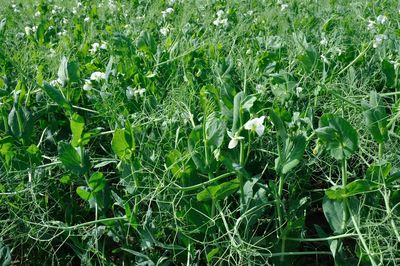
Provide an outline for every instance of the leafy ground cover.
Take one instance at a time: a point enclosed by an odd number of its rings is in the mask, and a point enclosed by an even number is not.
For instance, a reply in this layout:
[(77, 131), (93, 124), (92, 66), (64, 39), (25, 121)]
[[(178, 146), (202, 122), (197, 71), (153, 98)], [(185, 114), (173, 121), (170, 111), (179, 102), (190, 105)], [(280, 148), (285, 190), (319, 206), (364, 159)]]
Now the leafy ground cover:
[(326, 0), (254, 1), (181, 0), (155, 1), (132, 0), (68, 1), (4, 1), (0, 5), (0, 260), (3, 265), (267, 265), (400, 265), (400, 184), (399, 121), (400, 10), (397, 1)]

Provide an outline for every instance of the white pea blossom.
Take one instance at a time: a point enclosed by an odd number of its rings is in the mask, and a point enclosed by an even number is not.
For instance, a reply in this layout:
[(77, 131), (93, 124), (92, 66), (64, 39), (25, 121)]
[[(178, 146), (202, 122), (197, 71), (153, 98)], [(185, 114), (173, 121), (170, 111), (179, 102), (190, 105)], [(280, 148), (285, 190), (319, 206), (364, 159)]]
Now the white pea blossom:
[(235, 148), (238, 144), (240, 140), (244, 139), (244, 137), (240, 136), (237, 131), (234, 135), (232, 132), (228, 131), (228, 135), (231, 139), (228, 145), (228, 148), (231, 149)]
[(145, 88), (135, 89), (130, 86), (128, 86), (126, 90), (126, 95), (128, 99), (129, 100), (130, 100), (134, 97), (137, 98), (138, 96), (143, 97), (145, 92), (146, 92), (146, 90)]
[(90, 91), (93, 87), (92, 82), (89, 80), (85, 80), (85, 83), (83, 87), (83, 90), (88, 91)]
[(163, 27), (160, 29), (160, 33), (164, 36), (166, 36), (169, 32), (170, 31), (168, 27)]
[(376, 28), (375, 27), (376, 22), (372, 20), (369, 20), (368, 22), (367, 29), (371, 31), (372, 31)]
[(164, 18), (168, 15), (174, 12), (174, 9), (170, 7), (165, 10), (161, 12)]
[(41, 15), (40, 11), (36, 11), (38, 12), (35, 12), (34, 16), (37, 17), (39, 17)]
[(265, 119), (265, 116), (260, 116), (262, 117), (252, 119), (248, 121), (244, 124), (244, 128), (247, 130), (255, 131), (256, 132), (258, 136), (260, 136), (264, 133), (265, 127), (263, 124)]
[(383, 41), (387, 39), (387, 36), (383, 34), (379, 34), (377, 35), (376, 35), (373, 43), (373, 47), (375, 48), (379, 47), (382, 43)]
[(90, 21), (90, 17), (85, 17), (84, 22), (89, 22)]
[(95, 54), (100, 47), (100, 44), (96, 42), (92, 44), (91, 47), (93, 48), (89, 49), (89, 51), (91, 54)]
[(289, 7), (289, 5), (285, 3), (284, 3), (282, 4), (281, 5), (281, 11), (283, 11)]
[(379, 15), (376, 20), (377, 20), (378, 23), (383, 25), (384, 24), (387, 22), (387, 17), (384, 15)]
[(213, 24), (216, 26), (220, 26), (220, 25), (224, 27), (227, 27), (228, 25), (228, 20), (227, 18), (223, 18), (224, 14), (225, 14), (223, 10), (219, 10), (218, 12), (217, 10), (217, 19), (213, 21)]
[(25, 28), (25, 33), (26, 35), (30, 35), (31, 31), (32, 31), (31, 27), (27, 26)]
[(322, 46), (326, 46), (328, 43), (328, 41), (326, 37), (324, 36), (323, 36), (320, 41), (320, 43)]
[(216, 15), (217, 13), (217, 17), (222, 17), (224, 15), (224, 11), (222, 10), (218, 10), (220, 11), (217, 11)]
[(300, 95), (303, 90), (303, 88), (301, 87), (296, 87), (296, 96), (299, 97), (300, 97)]
[(106, 42), (101, 42), (100, 49), (106, 50), (108, 46)]
[(93, 72), (90, 77), (90, 80), (99, 81), (102, 79), (105, 79), (105, 73), (96, 71), (97, 72)]

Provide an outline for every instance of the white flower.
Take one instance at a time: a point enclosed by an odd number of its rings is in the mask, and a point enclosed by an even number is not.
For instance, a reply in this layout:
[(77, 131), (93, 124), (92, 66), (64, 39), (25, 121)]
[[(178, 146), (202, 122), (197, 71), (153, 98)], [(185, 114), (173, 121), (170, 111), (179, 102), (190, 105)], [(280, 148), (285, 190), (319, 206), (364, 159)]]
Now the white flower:
[(62, 85), (62, 81), (59, 79), (54, 80), (50, 81), (50, 85), (52, 86), (55, 86)]
[(223, 19), (222, 20), (219, 16), (217, 19), (213, 21), (213, 24), (216, 26), (222, 25), (223, 27), (227, 27), (228, 25), (228, 20), (227, 18)]
[(100, 47), (100, 44), (96, 42), (91, 45), (92, 47), (93, 48), (89, 49), (89, 51), (91, 54), (95, 54)]
[(90, 80), (100, 81), (101, 79), (105, 79), (105, 73), (96, 71), (97, 72), (93, 72), (90, 77)]
[(30, 34), (32, 30), (29, 26), (26, 26), (25, 29), (25, 33), (26, 35), (30, 35)]
[(160, 29), (160, 33), (164, 36), (166, 36), (169, 32), (169, 28), (168, 27), (164, 27)]
[(387, 22), (387, 17), (383, 15), (379, 15), (377, 18), (377, 21), (378, 23), (383, 25), (384, 24)]
[(322, 60), (325, 64), (329, 64), (329, 62), (325, 55), (321, 54), (321, 56), (320, 56)]
[(231, 139), (228, 145), (228, 148), (231, 149), (235, 148), (238, 144), (240, 140), (244, 139), (244, 137), (240, 136), (239, 135), (237, 131), (234, 135), (232, 132), (228, 131), (228, 135)]
[(36, 11), (38, 12), (35, 12), (34, 16), (37, 17), (39, 17), (41, 15), (40, 11)]
[(128, 86), (126, 90), (126, 95), (128, 99), (129, 100), (131, 100), (132, 99), (134, 95), (134, 91), (132, 87), (130, 86)]
[(219, 10), (218, 12), (217, 10), (217, 17), (219, 17), (219, 18), (223, 16), (224, 15), (224, 11), (223, 10)]
[(387, 36), (382, 34), (377, 34), (379, 35), (376, 35), (373, 43), (373, 47), (375, 48), (379, 47), (382, 43), (383, 41), (387, 39)]
[(144, 97), (143, 96), (146, 91), (146, 89), (144, 88), (140, 88), (142, 89), (135, 90), (134, 95), (135, 93), (135, 96), (139, 95), (140, 97)]
[(300, 97), (300, 95), (303, 90), (303, 88), (301, 87), (296, 87), (296, 96), (299, 97)]
[(375, 21), (369, 20), (368, 22), (367, 29), (371, 31), (375, 29)]
[(265, 127), (263, 124), (265, 119), (265, 116), (261, 116), (260, 118), (255, 118), (248, 121), (244, 124), (244, 128), (247, 130), (255, 131), (256, 132), (258, 136), (260, 136), (264, 133)]
[(326, 46), (328, 43), (328, 41), (326, 37), (324, 35), (321, 39), (320, 44), (324, 46)]
[(170, 7), (165, 10), (161, 12), (164, 18), (165, 17), (167, 16), (167, 15), (172, 13), (173, 11), (174, 13), (174, 9)]
[(108, 46), (107, 47), (107, 43), (102, 41), (100, 47), (100, 49), (106, 50)]
[(169, 4), (171, 5), (175, 4), (176, 0), (169, 0)]
[(57, 33), (58, 36), (66, 36), (67, 32), (68, 31), (64, 30), (62, 31)]
[(88, 91), (90, 91), (93, 87), (92, 82), (89, 80), (85, 80), (85, 83), (83, 87), (83, 90)]
[(63, 24), (67, 24), (68, 23), (68, 19), (67, 18), (63, 18), (62, 21)]
[(289, 7), (289, 5), (285, 3), (284, 3), (282, 4), (281, 5), (281, 11), (283, 11)]
[(85, 17), (84, 22), (89, 22), (90, 21), (90, 17)]

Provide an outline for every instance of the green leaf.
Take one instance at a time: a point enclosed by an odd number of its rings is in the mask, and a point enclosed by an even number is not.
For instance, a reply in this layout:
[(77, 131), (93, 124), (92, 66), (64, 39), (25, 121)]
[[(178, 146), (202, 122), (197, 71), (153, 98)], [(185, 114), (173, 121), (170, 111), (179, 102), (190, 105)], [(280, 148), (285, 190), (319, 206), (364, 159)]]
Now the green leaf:
[(232, 128), (231, 130), (233, 134), (237, 132), (239, 128), (240, 118), (241, 114), (240, 109), (241, 111), (241, 103), (244, 96), (244, 92), (240, 92), (236, 94), (234, 98), (233, 115), (233, 121)]
[(387, 162), (382, 162), (384, 163), (372, 164), (367, 170), (366, 175), (366, 179), (374, 182), (381, 183), (390, 175), (390, 170), (391, 172), (392, 167), (391, 163)]
[(346, 187), (333, 187), (325, 191), (325, 195), (330, 199), (335, 200), (341, 200), (355, 195), (368, 193), (376, 190), (379, 186), (375, 183), (371, 181), (363, 179), (359, 179), (352, 182), (346, 185)]
[(68, 78), (70, 82), (79, 82), (80, 78), (79, 64), (76, 62), (69, 62), (67, 68), (68, 74)]
[(216, 200), (220, 200), (225, 198), (237, 191), (239, 189), (240, 185), (239, 179), (233, 179), (235, 180), (228, 181), (218, 185), (213, 186), (209, 186), (202, 191), (197, 194), (197, 200), (200, 201)]
[(132, 151), (133, 151), (135, 147), (134, 138), (130, 136), (126, 129), (116, 129), (111, 143), (113, 152), (122, 160), (126, 160), (130, 159), (132, 155)]
[(61, 84), (62, 87), (65, 87), (69, 79), (68, 76), (68, 59), (64, 56), (63, 56), (60, 63), (58, 71), (58, 80)]
[(76, 113), (74, 113), (71, 118), (70, 122), (70, 126), (72, 134), (72, 138), (71, 143), (73, 147), (78, 147), (81, 143), (81, 139), (85, 124), (83, 117), (82, 117)]
[(205, 126), (205, 130), (206, 134), (207, 144), (215, 149), (216, 148), (220, 147), (223, 142), (225, 133), (225, 124), (222, 119), (218, 118), (216, 112), (212, 112), (207, 118)]
[(388, 139), (388, 132), (387, 125), (388, 123), (387, 118), (387, 114), (380, 98), (376, 91), (370, 91), (370, 99), (369, 103), (367, 102), (363, 102), (362, 105), (367, 126), (372, 136), (376, 142), (381, 144), (386, 142)]
[(11, 256), (11, 252), (9, 247), (4, 243), (2, 238), (0, 238), (0, 262), (2, 266), (7, 266), (11, 265), (12, 260)]
[(71, 112), (72, 112), (72, 107), (70, 104), (64, 97), (60, 91), (45, 81), (43, 83), (43, 89), (50, 98), (61, 107), (65, 110)]
[(87, 201), (91, 199), (92, 197), (93, 199), (93, 193), (91, 193), (88, 187), (83, 186), (79, 186), (78, 188), (77, 186), (76, 192), (83, 200)]
[(154, 39), (149, 32), (145, 31), (142, 31), (136, 41), (136, 43), (137, 49), (141, 51), (146, 53), (155, 54), (156, 50), (156, 43)]
[(334, 232), (334, 234), (340, 234), (343, 232), (345, 223), (343, 221), (345, 206), (343, 201), (339, 200), (330, 200), (329, 198), (325, 197), (324, 196), (323, 202), (323, 206), (322, 204), (324, 214), (331, 228)]
[(395, 86), (396, 82), (396, 71), (394, 65), (387, 60), (386, 59), (382, 61), (382, 71), (386, 78), (386, 82), (385, 82), (387, 87), (392, 88)]
[(246, 96), (242, 101), (241, 105), (241, 109), (246, 111), (249, 112), (251, 108), (252, 108), (254, 104), (257, 99), (257, 97), (256, 96), (248, 95), (250, 96)]
[(281, 155), (275, 161), (275, 169), (279, 175), (283, 174), (287, 174), (291, 170), (298, 165), (303, 157), (304, 152), (306, 145), (306, 138), (302, 135), (297, 135), (299, 136), (288, 138), (286, 139), (284, 147), (281, 152)]
[(220, 249), (219, 248), (215, 248), (213, 249), (209, 252), (207, 254), (207, 261), (209, 264), (212, 260), (214, 256), (218, 254)]
[(338, 160), (347, 159), (358, 150), (358, 136), (356, 131), (351, 125), (351, 124), (344, 119), (340, 117), (336, 117), (330, 114), (324, 114), (321, 118), (320, 123), (320, 127), (316, 131), (318, 137), (320, 141), (330, 153), (332, 157)]
[(93, 193), (99, 192), (100, 191), (105, 187), (106, 183), (106, 181), (103, 174), (100, 172), (95, 172), (90, 178), (88, 184)]
[(88, 164), (85, 159), (86, 158), (81, 158), (81, 154), (70, 144), (64, 142), (60, 142), (58, 148), (59, 158), (62, 163), (68, 170), (77, 175), (82, 175), (88, 171)]
[(287, 134), (286, 129), (284, 122), (279, 114), (279, 113), (272, 109), (271, 109), (269, 113), (271, 120), (274, 125), (279, 136), (282, 140), (285, 140), (287, 138)]

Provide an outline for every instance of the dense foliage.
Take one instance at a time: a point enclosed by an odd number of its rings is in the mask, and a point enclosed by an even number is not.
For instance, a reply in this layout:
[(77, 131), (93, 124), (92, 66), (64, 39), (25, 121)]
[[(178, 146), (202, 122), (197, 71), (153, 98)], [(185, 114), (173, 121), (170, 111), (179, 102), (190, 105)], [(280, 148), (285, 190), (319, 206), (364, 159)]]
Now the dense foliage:
[(0, 10), (0, 264), (51, 265), (400, 265), (400, 124), (399, 74), (400, 58), (400, 12), (397, 1), (294, 0), (276, 1), (163, 0), (159, 1), (129, 0), (37, 0), (3, 0)]

